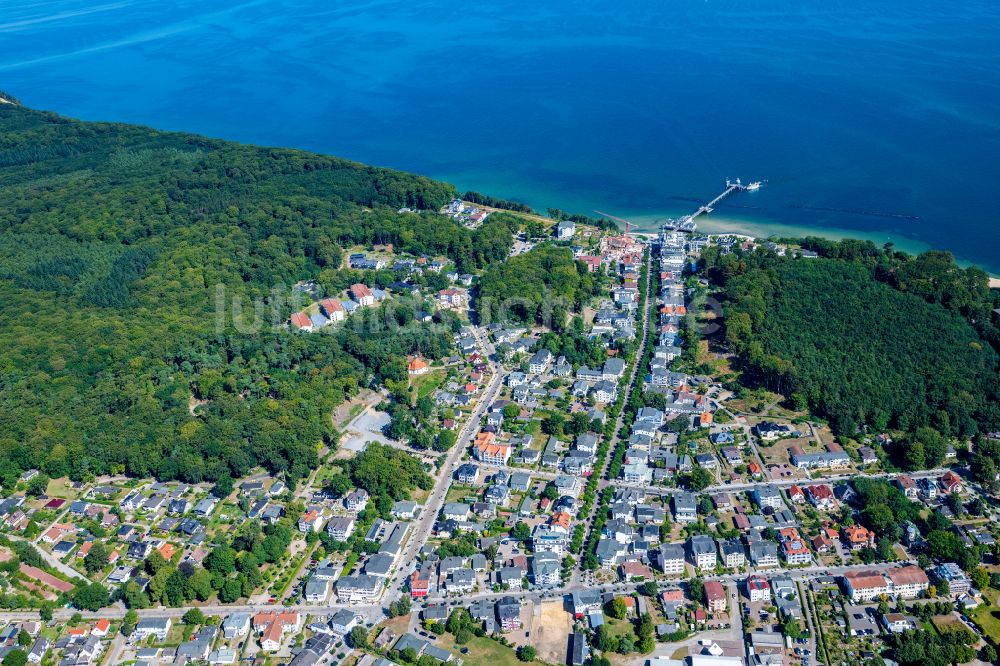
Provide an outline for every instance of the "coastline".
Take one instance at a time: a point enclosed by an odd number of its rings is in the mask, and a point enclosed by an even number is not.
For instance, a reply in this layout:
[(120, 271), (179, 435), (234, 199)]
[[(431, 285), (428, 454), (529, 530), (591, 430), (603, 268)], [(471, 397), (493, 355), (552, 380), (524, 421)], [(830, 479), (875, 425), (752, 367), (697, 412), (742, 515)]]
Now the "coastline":
[[(763, 239), (775, 236), (793, 238), (813, 236), (836, 240), (842, 240), (847, 238), (871, 241), (879, 247), (890, 241), (896, 249), (915, 255), (936, 248), (925, 242), (885, 230), (872, 230), (866, 231), (833, 227), (793, 225), (766, 220), (753, 220), (742, 218), (713, 215), (703, 215), (698, 218), (698, 231), (707, 234), (734, 234)], [(637, 233), (657, 233), (660, 224), (665, 218), (679, 216), (663, 214), (657, 215), (644, 214), (627, 216)], [(987, 272), (990, 277), (990, 288), (1000, 288), (1000, 273), (955, 254), (955, 262), (964, 267), (977, 266)]]
[[(800, 225), (794, 225), (766, 220), (754, 220), (743, 218), (712, 215), (703, 215), (698, 218), (698, 231), (707, 234), (739, 234), (759, 238), (766, 238), (774, 236), (802, 238), (808, 236), (814, 236), (837, 240), (848, 238), (870, 241), (880, 246), (891, 241), (897, 249), (914, 254), (932, 249), (931, 245), (913, 238), (883, 230), (864, 231), (844, 228)], [(660, 215), (642, 215), (629, 218), (635, 225), (636, 230), (651, 231), (658, 231), (659, 224), (666, 216)], [(969, 266), (973, 262), (966, 261)]]

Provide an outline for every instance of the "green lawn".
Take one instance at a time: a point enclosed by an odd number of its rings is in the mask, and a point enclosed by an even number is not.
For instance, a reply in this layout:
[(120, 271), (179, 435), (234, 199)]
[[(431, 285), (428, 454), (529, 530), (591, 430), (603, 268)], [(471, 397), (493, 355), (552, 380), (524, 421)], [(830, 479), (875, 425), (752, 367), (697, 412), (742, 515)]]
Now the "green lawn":
[(637, 640), (631, 620), (627, 619), (617, 620), (606, 615), (605, 618), (609, 636), (614, 637), (631, 636), (633, 640)]
[(50, 479), (46, 489), (46, 494), (50, 497), (56, 497), (68, 499), (76, 497), (78, 493), (69, 487), (70, 480), (66, 477), (58, 479)]
[(984, 596), (990, 600), (990, 605), (984, 603), (977, 608), (967, 613), (967, 615), (974, 623), (978, 625), (983, 634), (991, 639), (995, 642), (1000, 642), (1000, 606), (1000, 592), (992, 589), (988, 589), (984, 592)]
[(462, 485), (456, 485), (449, 488), (446, 497), (446, 502), (458, 502), (467, 499), (473, 499), (473, 501), (478, 501), (479, 495), (474, 488)]
[(492, 666), (518, 666), (525, 663), (541, 664), (537, 661), (529, 662), (522, 662), (518, 660), (514, 649), (503, 645), (487, 637), (474, 637), (467, 643), (458, 647), (468, 649), (468, 653), (464, 654), (457, 650), (450, 634), (445, 634), (439, 642), (440, 646), (451, 651), (466, 664), (480, 664)]
[(433, 369), (424, 375), (411, 377), (411, 386), (416, 390), (417, 398), (429, 395), (435, 390), (441, 386), (446, 378), (447, 370), (443, 369)]

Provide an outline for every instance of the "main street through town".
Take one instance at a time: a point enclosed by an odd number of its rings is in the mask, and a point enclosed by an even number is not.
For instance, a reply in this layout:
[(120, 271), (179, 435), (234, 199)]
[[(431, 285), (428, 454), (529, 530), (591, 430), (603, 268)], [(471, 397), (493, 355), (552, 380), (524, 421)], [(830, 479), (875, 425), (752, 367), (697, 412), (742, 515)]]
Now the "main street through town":
[[(646, 252), (646, 273), (644, 307), (641, 317), (641, 325), (639, 333), (640, 345), (631, 364), (629, 380), (625, 389), (625, 395), (623, 406), (616, 419), (610, 440), (607, 454), (600, 463), (600, 467), (593, 472), (602, 480), (598, 487), (598, 492), (595, 496), (590, 514), (583, 519), (589, 540), (593, 538), (592, 534), (600, 504), (599, 497), (600, 489), (607, 485), (603, 481), (621, 437), (624, 420), (629, 401), (638, 376), (639, 367), (648, 343), (648, 337), (647, 332), (651, 307), (654, 300), (651, 293), (652, 275), (652, 248)], [(583, 563), (581, 557), (573, 570), (570, 581), (570, 585), (578, 585), (583, 571)]]
[(455, 444), (450, 451), (438, 474), (437, 479), (424, 507), (420, 518), (411, 526), (408, 544), (399, 561), (396, 570), (386, 586), (381, 605), (387, 605), (398, 598), (403, 591), (405, 578), (415, 569), (418, 554), (432, 532), (434, 523), (446, 499), (452, 477), (477, 432), (486, 410), (494, 402), (503, 382), (503, 374), (500, 367), (493, 358), (494, 350), (480, 327), (472, 327), (473, 336), (489, 360), (492, 368), (492, 375), (477, 405), (466, 421)]

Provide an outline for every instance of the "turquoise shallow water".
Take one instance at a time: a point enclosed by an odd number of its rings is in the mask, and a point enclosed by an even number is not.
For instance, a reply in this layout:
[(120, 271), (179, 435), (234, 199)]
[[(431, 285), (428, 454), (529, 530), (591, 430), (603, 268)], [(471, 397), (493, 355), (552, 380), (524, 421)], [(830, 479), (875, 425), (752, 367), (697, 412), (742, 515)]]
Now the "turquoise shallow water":
[(257, 143), (302, 147), (449, 179), (461, 187), (580, 212), (599, 209), (652, 222), (659, 216), (683, 214), (720, 190), (725, 177), (768, 180), (761, 192), (734, 197), (717, 209), (717, 228), (853, 233), (911, 248), (942, 247), (1000, 273), (1000, 232), (995, 200), (1000, 171), (1000, 3), (985, 0), (945, 3), (926, 0), (885, 0), (879, 3), (759, 0), (460, 2), (456, 0), (352, 1), (308, 0), (106, 0), (0, 0), (0, 86), (30, 105), (86, 119), (121, 120)]

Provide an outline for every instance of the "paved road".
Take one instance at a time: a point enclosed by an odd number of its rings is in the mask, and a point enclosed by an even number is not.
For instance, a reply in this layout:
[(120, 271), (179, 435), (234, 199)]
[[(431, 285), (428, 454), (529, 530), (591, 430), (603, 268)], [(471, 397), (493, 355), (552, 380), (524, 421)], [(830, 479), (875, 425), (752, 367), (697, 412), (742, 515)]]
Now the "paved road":
[(103, 661), (103, 663), (109, 666), (117, 666), (120, 662), (119, 658), (126, 643), (126, 638), (120, 633), (116, 633), (112, 641), (110, 647)]
[[(808, 479), (790, 479), (732, 484), (719, 484), (707, 487), (700, 492), (704, 493), (727, 492), (737, 492), (751, 490), (762, 485), (770, 485), (780, 488), (789, 487), (793, 485), (811, 485), (852, 479), (860, 475), (855, 472), (836, 473)], [(685, 490), (681, 488), (660, 486), (645, 486), (633, 484), (629, 484), (619, 480), (606, 480), (601, 482), (601, 488), (609, 485), (619, 488), (629, 488), (643, 490), (648, 494), (657, 495), (671, 495)], [(931, 477), (937, 478), (949, 470), (945, 468), (934, 469), (907, 473), (911, 478), (916, 479)], [(869, 478), (894, 479), (898, 474), (885, 472), (863, 475)]]
[[(642, 315), (642, 325), (638, 335), (640, 335), (640, 346), (633, 360), (627, 385), (623, 407), (616, 420), (612, 435), (609, 442), (608, 452), (594, 473), (601, 480), (598, 484), (598, 492), (589, 515), (584, 518), (585, 529), (588, 535), (585, 544), (590, 543), (597, 513), (601, 507), (599, 496), (600, 491), (607, 483), (604, 479), (619, 442), (627, 406), (638, 374), (639, 366), (647, 345), (648, 339), (647, 333), (650, 311), (654, 299), (651, 293), (652, 275), (652, 249), (649, 248), (646, 258), (645, 306)], [(582, 565), (583, 559), (581, 555), (574, 568), (570, 580), (571, 585), (578, 585), (583, 570)]]
[[(458, 439), (440, 469), (436, 483), (424, 506), (422, 515), (411, 527), (409, 540), (394, 574), (390, 579), (383, 595), (383, 603), (387, 605), (399, 598), (406, 578), (414, 570), (419, 549), (425, 544), (431, 533), (435, 521), (444, 503), (455, 470), (479, 429), (482, 418), (486, 410), (495, 400), (502, 384), (503, 374), (500, 367), (492, 361), (493, 374), (481, 395), (478, 403), (460, 431)], [(493, 356), (492, 347), (479, 328), (474, 326), (472, 333), (488, 358)]]
[[(585, 584), (574, 584), (558, 589), (476, 593), (448, 599), (436, 598), (431, 600), (456, 604), (465, 604), (478, 599), (492, 599), (505, 596), (536, 601), (547, 599), (558, 599), (572, 592), (593, 589), (623, 593), (633, 593), (637, 586), (633, 583), (616, 582), (595, 585)], [(875, 569), (884, 570), (913, 563), (904, 561), (892, 564), (872, 565), (849, 565), (830, 567), (816, 565), (797, 569), (786, 570), (777, 568), (758, 571), (763, 576), (786, 575), (796, 581), (805, 581), (828, 574), (838, 576), (850, 571)], [(380, 620), (383, 614), (383, 608), (380, 604), (299, 604), (291, 607), (301, 613), (313, 615), (327, 615), (346, 608), (360, 614), (370, 621)], [(281, 604), (246, 604), (230, 605), (215, 604), (199, 607), (206, 615), (226, 615), (237, 612), (253, 613), (270, 610), (288, 610)], [(181, 617), (189, 607), (175, 608), (153, 608), (136, 611), (140, 617)], [(95, 613), (87, 612), (80, 613), (86, 619), (100, 618), (121, 619), (127, 611), (120, 603)], [(740, 584), (750, 573), (738, 572), (704, 576), (702, 580), (717, 580), (727, 585)], [(38, 612), (30, 611), (0, 612), (0, 620), (9, 622), (38, 619)], [(65, 621), (77, 611), (70, 608), (59, 608), (54, 613), (54, 618)], [(660, 581), (661, 587), (682, 584), (684, 579)]]
[(809, 650), (811, 654), (810, 661), (819, 660), (821, 657), (817, 649), (818, 628), (815, 623), (812, 594), (807, 591), (803, 583), (797, 581), (798, 598), (803, 608), (804, 625), (803, 628), (809, 631), (808, 643), (804, 647)]
[[(46, 562), (46, 563), (59, 571), (70, 579), (75, 579), (87, 580), (86, 575), (69, 566), (50, 552), (44, 549), (39, 543), (40, 537), (33, 542), (20, 536), (13, 534), (7, 534), (8, 538), (27, 542), (32, 544)], [(52, 523), (58, 522), (58, 519)]]

